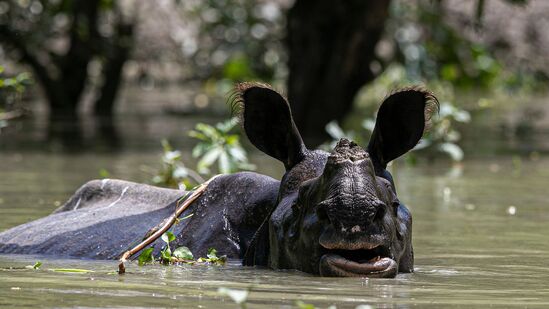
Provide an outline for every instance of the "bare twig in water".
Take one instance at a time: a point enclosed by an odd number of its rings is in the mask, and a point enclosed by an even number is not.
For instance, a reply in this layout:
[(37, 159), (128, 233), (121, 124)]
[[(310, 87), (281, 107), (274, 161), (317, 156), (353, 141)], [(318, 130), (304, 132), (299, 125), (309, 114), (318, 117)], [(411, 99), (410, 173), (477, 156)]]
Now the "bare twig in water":
[[(220, 175), (215, 175), (207, 181), (198, 186), (187, 198), (180, 199), (177, 203), (177, 210), (162, 227), (155, 232), (155, 233), (148, 237), (139, 244), (133, 248), (127, 251), (123, 254), (119, 260), (120, 260), (118, 274), (125, 274), (125, 267), (124, 263), (135, 254), (140, 251), (153, 242), (166, 232), (177, 220), (177, 219), (189, 205), (193, 203), (206, 189), (209, 183), (213, 180)], [(180, 206), (179, 203), (182, 201), (183, 202)]]

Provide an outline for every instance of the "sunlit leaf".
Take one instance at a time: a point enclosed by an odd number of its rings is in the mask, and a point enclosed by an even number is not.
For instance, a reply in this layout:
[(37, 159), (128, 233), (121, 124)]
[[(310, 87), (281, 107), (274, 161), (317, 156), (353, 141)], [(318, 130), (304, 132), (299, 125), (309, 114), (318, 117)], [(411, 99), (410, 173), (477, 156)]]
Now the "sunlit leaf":
[(163, 146), (163, 151), (165, 152), (169, 152), (173, 150), (171, 145), (170, 144), (167, 139), (162, 139), (161, 142), (162, 148)]
[(463, 151), (458, 145), (451, 143), (443, 143), (439, 145), (439, 149), (449, 155), (453, 161), (460, 161), (463, 159), (464, 155)]
[(152, 254), (155, 248), (151, 247), (150, 248), (144, 249), (140, 255), (138, 259), (138, 262), (139, 266), (142, 266), (147, 263), (151, 263), (154, 262), (154, 259)]
[(208, 250), (207, 257), (211, 259), (213, 258), (217, 258), (217, 250), (214, 248), (209, 248)]
[(99, 171), (99, 177), (105, 179), (103, 178), (108, 178), (110, 177), (110, 173), (105, 168), (101, 168)]
[(219, 137), (219, 135), (216, 129), (213, 127), (209, 125), (202, 123), (200, 123), (196, 125), (196, 130), (197, 130), (204, 134), (206, 138), (207, 137), (210, 138), (215, 139)]
[(362, 125), (362, 127), (370, 132), (374, 132), (373, 131), (375, 127), (375, 120), (372, 118), (366, 118), (368, 119), (364, 119), (361, 125)]
[(203, 134), (197, 131), (193, 130), (190, 130), (188, 134), (189, 136), (198, 139), (203, 140), (205, 141), (209, 139)]
[(42, 266), (42, 262), (38, 261), (33, 265), (29, 265), (25, 266), (26, 267), (24, 268), (37, 270)]
[(227, 78), (231, 80), (236, 81), (245, 80), (255, 78), (248, 59), (244, 54), (240, 54), (228, 60), (225, 65), (223, 69), (223, 77)]
[(226, 121), (216, 124), (216, 128), (221, 131), (221, 132), (226, 133), (230, 132), (236, 125), (238, 122), (237, 118), (235, 117), (232, 118)]
[(173, 174), (173, 176), (178, 179), (185, 178), (189, 175), (189, 169), (183, 166), (178, 166), (174, 169)]
[(204, 143), (199, 143), (193, 148), (192, 152), (192, 156), (195, 158), (197, 158), (201, 156), (208, 151), (209, 148), (211, 148), (211, 146)]
[(457, 110), (454, 114), (454, 119), (459, 122), (466, 123), (470, 122), (471, 118), (470, 113), (464, 110)]
[(237, 135), (230, 135), (226, 137), (226, 144), (231, 146), (235, 146), (239, 144), (239, 136)]
[(171, 250), (169, 246), (168, 246), (163, 250), (161, 252), (161, 258), (163, 262), (167, 263), (171, 260), (172, 254)]
[(338, 121), (332, 120), (334, 121), (330, 121), (325, 127), (326, 132), (330, 135), (333, 139), (338, 140), (342, 138), (346, 137), (346, 135), (342, 128), (341, 128), (337, 122)]
[(418, 143), (413, 149), (416, 150), (424, 149), (428, 147), (432, 144), (432, 141), (428, 139), (421, 139)]
[(313, 309), (317, 308), (312, 304), (309, 304), (304, 302), (300, 300), (299, 300), (295, 302), (296, 306), (301, 309)]
[(168, 231), (161, 236), (161, 238), (164, 242), (168, 244), (176, 239), (175, 235), (172, 232)]
[(237, 161), (241, 161), (242, 162), (247, 161), (247, 158), (246, 153), (242, 147), (238, 146), (236, 147), (232, 147), (228, 149), (229, 154)]
[(231, 289), (223, 287), (222, 287), (218, 289), (218, 293), (228, 296), (237, 304), (241, 304), (245, 302), (248, 298), (249, 292), (248, 290), (243, 290)]
[(231, 165), (229, 161), (229, 158), (226, 152), (222, 151), (221, 151), (219, 155), (219, 165), (218, 163), (219, 170), (221, 173), (226, 174), (231, 172)]
[(183, 246), (181, 247), (179, 247), (173, 251), (172, 256), (176, 257), (177, 258), (188, 260), (193, 260), (194, 258), (192, 252), (187, 247)]
[(206, 154), (204, 154), (197, 164), (197, 168), (200, 172), (204, 172), (208, 171), (210, 166), (215, 162), (220, 155), (222, 151), (222, 149), (218, 147), (210, 149)]

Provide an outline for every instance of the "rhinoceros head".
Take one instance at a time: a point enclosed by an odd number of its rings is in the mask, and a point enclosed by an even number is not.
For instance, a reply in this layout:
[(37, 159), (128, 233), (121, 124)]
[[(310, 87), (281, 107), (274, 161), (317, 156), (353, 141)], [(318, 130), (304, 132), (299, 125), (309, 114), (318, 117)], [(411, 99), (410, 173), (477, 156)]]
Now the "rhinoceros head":
[(238, 100), (242, 125), (250, 141), (261, 151), (283, 163), (287, 171), (282, 179), (277, 204), (268, 221), (269, 249), (268, 264), (273, 268), (290, 268), (324, 276), (394, 277), (398, 272), (411, 272), (413, 268), (413, 252), (411, 240), (412, 217), (409, 211), (397, 198), (392, 176), (386, 169), (387, 163), (409, 151), (417, 144), (429, 122), (431, 114), (438, 106), (437, 100), (430, 92), (417, 88), (406, 88), (394, 92), (385, 98), (378, 112), (377, 121), (368, 147), (364, 149), (353, 142), (342, 138), (331, 152), (307, 149), (292, 118), (289, 104), (284, 97), (265, 84), (245, 83), (237, 85)]

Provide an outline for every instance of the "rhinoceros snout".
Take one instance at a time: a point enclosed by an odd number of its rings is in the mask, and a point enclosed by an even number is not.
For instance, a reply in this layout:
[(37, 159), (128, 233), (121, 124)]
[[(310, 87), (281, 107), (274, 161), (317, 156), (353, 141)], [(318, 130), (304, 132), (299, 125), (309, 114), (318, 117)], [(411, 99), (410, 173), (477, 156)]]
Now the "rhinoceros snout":
[(359, 194), (339, 194), (339, 195), (325, 200), (319, 204), (316, 211), (319, 219), (339, 230), (345, 233), (359, 233), (367, 231), (371, 226), (380, 225), (386, 213), (386, 207), (383, 202), (372, 196), (367, 196)]

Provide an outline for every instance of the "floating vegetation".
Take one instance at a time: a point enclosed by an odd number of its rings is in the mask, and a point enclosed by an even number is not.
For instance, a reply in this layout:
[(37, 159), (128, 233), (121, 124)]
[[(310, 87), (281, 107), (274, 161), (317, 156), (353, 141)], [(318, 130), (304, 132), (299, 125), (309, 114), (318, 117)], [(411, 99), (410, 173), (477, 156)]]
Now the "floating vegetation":
[[(46, 270), (49, 271), (53, 272), (70, 273), (91, 273), (96, 271), (86, 269), (68, 268), (50, 268)], [(10, 270), (23, 269), (36, 270), (40, 270), (43, 264), (42, 262), (38, 261), (33, 264), (35, 265), (28, 265), (24, 267), (19, 268), (15, 267), (16, 268), (10, 268)]]
[(42, 262), (38, 261), (33, 265), (31, 265), (25, 266), (26, 269), (30, 269), (37, 270), (42, 266)]
[(153, 254), (154, 248), (151, 247), (144, 249), (138, 258), (138, 263), (140, 266), (157, 262), (165, 265), (176, 264), (187, 264), (191, 265), (198, 264), (204, 264), (220, 266), (225, 265), (227, 259), (225, 255), (221, 256), (218, 256), (217, 250), (213, 248), (208, 249), (207, 257), (200, 257), (196, 259), (190, 249), (184, 246), (179, 247), (172, 251), (170, 244), (172, 242), (176, 239), (175, 235), (171, 232), (167, 232), (163, 234), (161, 238), (166, 244), (164, 248), (156, 258)]
[(217, 292), (221, 294), (222, 295), (230, 297), (234, 302), (240, 306), (240, 308), (246, 308), (246, 301), (249, 295), (249, 290), (245, 290), (231, 289), (223, 287), (220, 287)]
[(162, 165), (160, 170), (156, 171), (152, 181), (155, 185), (174, 188), (178, 188), (184, 190), (193, 186), (204, 182), (203, 176), (211, 176), (213, 170), (217, 170), (219, 173), (226, 174), (247, 170), (254, 170), (255, 166), (249, 162), (247, 151), (242, 146), (240, 140), (240, 135), (234, 132), (238, 122), (236, 118), (232, 118), (225, 121), (212, 125), (202, 123), (198, 123), (193, 130), (189, 131), (189, 136), (199, 141), (192, 151), (192, 157), (198, 160), (196, 169), (192, 169), (183, 163), (183, 156), (181, 152), (173, 148), (167, 140), (162, 140), (163, 153), (162, 160)]

